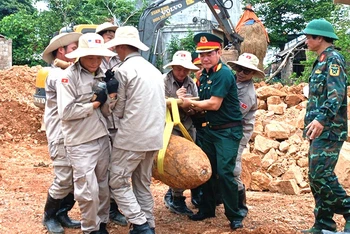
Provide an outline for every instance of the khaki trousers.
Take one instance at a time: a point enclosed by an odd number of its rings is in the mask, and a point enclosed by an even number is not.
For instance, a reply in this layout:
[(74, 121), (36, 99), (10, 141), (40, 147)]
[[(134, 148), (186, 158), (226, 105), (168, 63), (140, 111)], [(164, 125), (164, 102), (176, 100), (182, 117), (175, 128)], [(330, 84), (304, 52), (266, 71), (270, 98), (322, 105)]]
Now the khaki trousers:
[(67, 156), (63, 141), (59, 143), (53, 143), (49, 144), (49, 150), (51, 158), (53, 161), (53, 165), (55, 177), (52, 184), (49, 189), (49, 194), (52, 198), (57, 199), (62, 199), (68, 195), (69, 193), (73, 192), (73, 172), (72, 167)]
[(109, 216), (109, 208), (110, 204), (109, 199), (108, 174), (108, 170), (110, 150), (110, 143), (109, 138), (107, 135), (98, 139), (75, 146), (66, 146), (68, 157), (71, 162), (73, 169), (74, 191), (74, 196), (79, 205), (81, 213), (81, 228), (84, 234), (99, 230), (100, 222), (107, 223)]
[(126, 150), (124, 150), (113, 147), (109, 172), (110, 174), (110, 179), (109, 183), (113, 197), (117, 203), (119, 208), (130, 223), (140, 225), (146, 222), (152, 227), (155, 227), (155, 223), (153, 214), (154, 200), (150, 188), (152, 172), (153, 159), (158, 151), (135, 152)]

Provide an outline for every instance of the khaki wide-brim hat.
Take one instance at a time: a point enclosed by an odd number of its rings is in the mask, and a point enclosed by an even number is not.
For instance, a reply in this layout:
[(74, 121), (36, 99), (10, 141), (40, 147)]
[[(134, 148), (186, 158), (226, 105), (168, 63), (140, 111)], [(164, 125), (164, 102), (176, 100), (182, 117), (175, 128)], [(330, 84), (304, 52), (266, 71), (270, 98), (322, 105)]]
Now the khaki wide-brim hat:
[(228, 65), (234, 70), (236, 70), (236, 65), (238, 65), (255, 71), (254, 76), (254, 77), (263, 78), (265, 77), (265, 73), (258, 68), (259, 60), (254, 54), (247, 53), (243, 53), (243, 54), (239, 56), (238, 61), (228, 61), (227, 64)]
[(54, 57), (52, 53), (54, 51), (61, 47), (67, 46), (72, 43), (77, 42), (82, 34), (80, 33), (74, 32), (70, 32), (72, 33), (62, 33), (57, 35), (51, 39), (50, 43), (45, 49), (42, 56), (43, 60), (48, 63), (51, 64), (55, 58)]
[(78, 58), (92, 55), (97, 56), (102, 56), (111, 57), (116, 55), (117, 54), (108, 49), (104, 43), (103, 37), (101, 35), (94, 33), (87, 33), (82, 35), (79, 39), (79, 41), (78, 48), (70, 53), (66, 54), (67, 59), (68, 58)]
[(188, 69), (193, 70), (199, 70), (199, 68), (192, 63), (192, 60), (191, 53), (187, 51), (177, 51), (173, 56), (173, 57), (172, 61), (163, 67), (163, 69), (171, 67), (175, 65), (181, 66)]
[(114, 46), (123, 45), (129, 45), (137, 48), (143, 51), (146, 51), (150, 49), (145, 44), (140, 41), (139, 33), (137, 29), (135, 27), (131, 26), (122, 26), (117, 29), (115, 33), (115, 38), (107, 42), (106, 45), (109, 48)]
[(95, 33), (99, 34), (100, 32), (108, 30), (116, 32), (115, 31), (117, 30), (118, 26), (111, 24), (113, 23), (106, 22), (105, 23), (98, 25), (96, 29)]

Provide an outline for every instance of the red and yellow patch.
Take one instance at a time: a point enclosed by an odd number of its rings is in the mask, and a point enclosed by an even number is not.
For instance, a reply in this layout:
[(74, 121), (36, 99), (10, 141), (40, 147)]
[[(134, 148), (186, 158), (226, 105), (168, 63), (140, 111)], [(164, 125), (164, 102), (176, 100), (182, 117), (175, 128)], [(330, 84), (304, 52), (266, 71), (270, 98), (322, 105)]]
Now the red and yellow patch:
[(330, 76), (339, 76), (340, 74), (340, 66), (337, 64), (331, 64), (329, 68), (329, 72)]
[(68, 83), (69, 82), (68, 78), (62, 78), (61, 82), (64, 83)]
[(326, 56), (327, 55), (323, 54), (320, 56), (320, 60), (318, 61), (323, 62)]

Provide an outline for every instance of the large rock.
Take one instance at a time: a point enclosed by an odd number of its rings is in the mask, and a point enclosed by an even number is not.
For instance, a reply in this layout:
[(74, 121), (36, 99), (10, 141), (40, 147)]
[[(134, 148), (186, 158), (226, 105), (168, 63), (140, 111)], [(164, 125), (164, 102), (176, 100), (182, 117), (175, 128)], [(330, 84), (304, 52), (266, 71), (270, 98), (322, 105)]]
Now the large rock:
[(265, 100), (269, 97), (271, 96), (275, 96), (284, 97), (287, 95), (285, 92), (283, 92), (276, 88), (274, 88), (270, 86), (263, 86), (257, 89), (256, 88), (256, 93), (258, 97), (259, 98)]
[(256, 150), (257, 150), (263, 153), (267, 153), (271, 148), (278, 149), (278, 148), (280, 144), (278, 141), (275, 141), (260, 135), (259, 135), (255, 137), (255, 143), (254, 145)]
[(242, 158), (242, 173), (241, 178), (247, 189), (250, 189), (251, 187), (252, 173), (258, 170), (261, 166), (261, 159), (259, 155), (248, 152), (250, 151), (246, 149), (243, 151)]
[(272, 181), (269, 185), (269, 190), (272, 192), (277, 192), (290, 195), (296, 195), (300, 193), (300, 190), (295, 180), (293, 179), (289, 180), (280, 180)]
[(344, 143), (340, 152), (340, 153), (337, 165), (336, 164), (335, 172), (337, 176), (340, 183), (345, 188), (350, 188), (350, 143), (348, 142), (344, 142)]
[(268, 137), (274, 139), (288, 139), (290, 135), (290, 129), (275, 121), (276, 122), (271, 122), (271, 123), (266, 125), (265, 127), (265, 131)]

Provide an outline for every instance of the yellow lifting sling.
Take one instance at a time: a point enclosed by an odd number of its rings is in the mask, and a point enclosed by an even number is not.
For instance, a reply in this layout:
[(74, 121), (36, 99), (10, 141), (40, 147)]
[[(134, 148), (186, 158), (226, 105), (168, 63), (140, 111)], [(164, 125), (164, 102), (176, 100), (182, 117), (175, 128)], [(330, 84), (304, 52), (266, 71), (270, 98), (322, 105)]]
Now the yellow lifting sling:
[[(166, 151), (171, 135), (174, 126), (178, 125), (181, 131), (181, 132), (185, 138), (193, 142), (194, 142), (192, 138), (186, 129), (181, 122), (178, 107), (177, 100), (173, 98), (167, 98), (170, 102), (170, 107), (168, 106), (167, 105), (166, 114), (166, 123), (163, 136), (163, 147), (160, 151), (159, 149), (157, 164), (157, 169), (160, 174), (163, 174), (164, 172), (163, 164)], [(170, 110), (171, 107), (171, 111)]]

